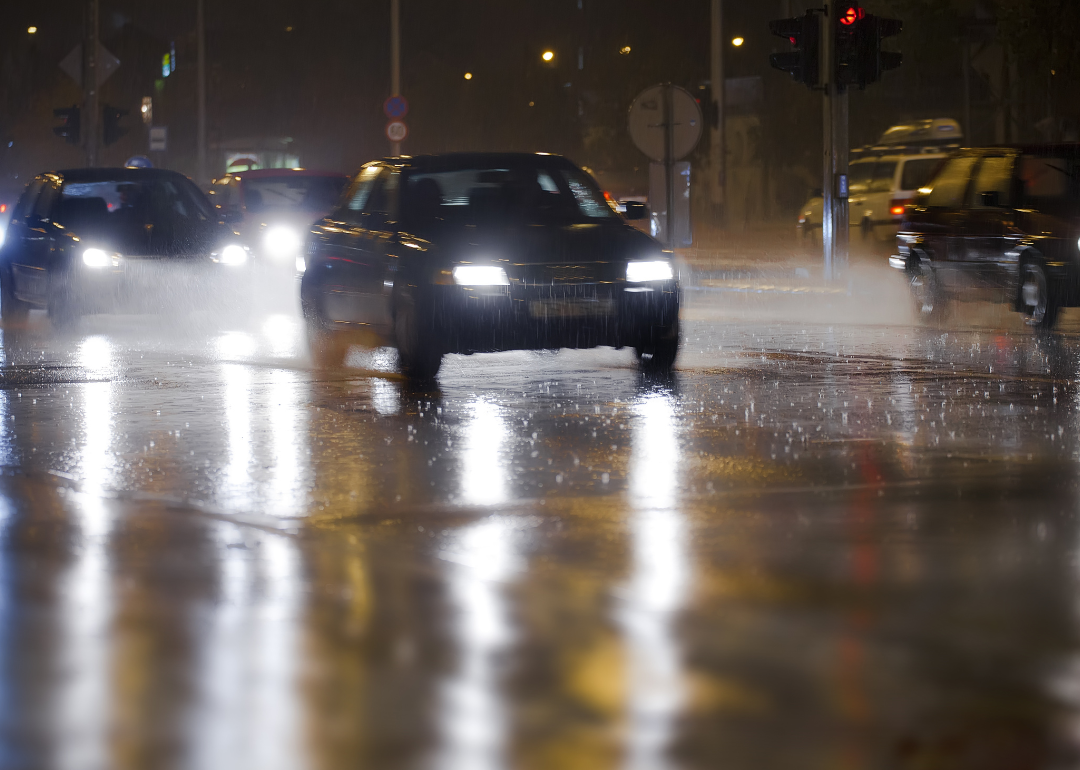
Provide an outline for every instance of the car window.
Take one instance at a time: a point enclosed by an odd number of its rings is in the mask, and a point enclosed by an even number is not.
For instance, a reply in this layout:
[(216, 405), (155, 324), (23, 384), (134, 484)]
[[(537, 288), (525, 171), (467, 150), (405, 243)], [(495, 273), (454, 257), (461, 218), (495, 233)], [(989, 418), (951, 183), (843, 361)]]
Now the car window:
[(1011, 206), (1011, 196), (1013, 160), (1012, 156), (985, 156), (980, 163), (969, 192), (968, 206), (979, 208), (985, 208), (984, 202), (984, 193), (996, 193), (998, 206)]
[(859, 161), (849, 165), (849, 190), (864, 191), (869, 185), (874, 175), (874, 170), (876, 165), (876, 161)]
[(927, 184), (933, 176), (934, 173), (942, 163), (942, 158), (922, 158), (905, 160), (901, 173), (901, 179), (899, 189), (906, 191), (917, 190)]
[(228, 177), (213, 184), (210, 191), (210, 198), (213, 205), (223, 209), (231, 209), (238, 205), (238, 192), (237, 185), (231, 182), (231, 178)]
[(55, 185), (50, 182), (46, 182), (43, 186), (33, 205), (33, 214), (35, 217), (45, 219), (50, 217), (57, 193)]
[(348, 194), (348, 201), (345, 208), (345, 218), (350, 221), (357, 221), (364, 209), (382, 167), (375, 165), (364, 168), (358, 173)]
[(174, 179), (163, 179), (153, 186), (151, 197), (151, 222), (170, 221), (176, 223), (190, 223), (205, 222), (211, 218), (210, 212), (196, 189), (187, 187), (186, 180)]
[(32, 209), (34, 203), (45, 181), (39, 178), (30, 183), (19, 200), (12, 214), (12, 219), (24, 219)]
[(959, 208), (963, 206), (965, 192), (974, 166), (977, 158), (973, 156), (961, 156), (949, 159), (941, 170), (931, 181), (929, 185), (931, 190), (926, 199), (926, 205), (931, 207), (948, 208)]
[(1067, 160), (1061, 157), (1045, 157), (1023, 156), (1020, 161), (1019, 176), (1026, 198), (1064, 198), (1075, 185)]
[(537, 223), (587, 221), (618, 217), (590, 177), (573, 167), (547, 169), (541, 166), (523, 165), (519, 166), (449, 168), (445, 170), (410, 174), (406, 182), (403, 219), (411, 225), (431, 224), (436, 221)]
[(881, 161), (874, 165), (873, 177), (868, 188), (870, 192), (892, 192), (897, 164), (897, 161)]
[(364, 208), (364, 214), (379, 214), (390, 216), (395, 208), (400, 172), (390, 169), (383, 169), (372, 188)]
[(263, 176), (245, 179), (243, 183), (245, 203), (249, 211), (256, 212), (295, 210), (299, 211), (320, 212), (330, 209), (338, 199), (347, 180), (341, 177), (327, 176), (304, 176), (293, 174), (283, 174), (279, 176)]

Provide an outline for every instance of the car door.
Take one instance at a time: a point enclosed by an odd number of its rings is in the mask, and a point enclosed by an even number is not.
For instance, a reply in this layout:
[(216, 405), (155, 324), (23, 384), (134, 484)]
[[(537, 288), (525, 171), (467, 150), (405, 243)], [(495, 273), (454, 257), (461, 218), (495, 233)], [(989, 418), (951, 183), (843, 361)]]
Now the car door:
[(964, 268), (968, 278), (974, 283), (994, 287), (1005, 287), (1007, 277), (1005, 252), (1009, 250), (1006, 244), (1006, 233), (1013, 225), (1014, 215), (1012, 196), (1012, 183), (1015, 155), (1011, 153), (988, 153), (982, 157), (975, 172), (967, 195), (968, 201), (964, 256)]
[(964, 284), (965, 243), (967, 220), (966, 197), (978, 156), (966, 153), (950, 158), (930, 183), (930, 190), (925, 199), (925, 204), (931, 215), (924, 225), (926, 251), (941, 282), (948, 288), (961, 288)]
[(53, 211), (58, 198), (58, 186), (55, 180), (44, 177), (25, 217), (21, 218), (20, 236), (21, 245), (12, 261), (12, 276), (15, 295), (20, 299), (42, 304), (47, 296), (55, 230), (53, 220)]
[(400, 174), (397, 169), (386, 167), (381, 171), (365, 206), (364, 215), (364, 226), (354, 244), (356, 249), (355, 264), (360, 290), (359, 307), (360, 323), (388, 329), (390, 323), (390, 299), (393, 288), (393, 276), (396, 260), (393, 255), (397, 232)]
[(361, 263), (364, 257), (363, 243), (367, 237), (367, 225), (370, 218), (367, 209), (368, 201), (383, 169), (378, 163), (363, 168), (357, 176), (346, 196), (345, 205), (327, 217), (320, 229), (316, 246), (319, 255), (310, 268), (317, 272), (313, 279), (321, 296), (322, 312), (327, 320), (340, 323), (365, 323), (366, 312), (362, 304), (365, 282), (364, 270)]

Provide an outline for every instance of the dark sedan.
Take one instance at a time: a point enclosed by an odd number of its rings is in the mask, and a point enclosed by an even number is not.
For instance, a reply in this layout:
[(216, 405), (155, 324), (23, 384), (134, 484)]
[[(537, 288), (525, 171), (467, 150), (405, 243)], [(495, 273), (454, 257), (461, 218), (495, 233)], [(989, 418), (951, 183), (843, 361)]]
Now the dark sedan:
[(953, 300), (980, 299), (1006, 302), (1025, 315), (1031, 326), (1051, 329), (1061, 308), (1080, 306), (1080, 144), (964, 149), (951, 156), (908, 208), (898, 236), (898, 254), (890, 259), (891, 266), (907, 271), (918, 313), (927, 318), (941, 318)]
[(33, 307), (45, 308), (54, 324), (65, 326), (90, 313), (167, 311), (179, 308), (232, 307), (241, 304), (248, 281), (249, 253), (219, 219), (203, 193), (185, 176), (167, 170), (128, 168), (95, 168), (52, 172), (37, 177), (27, 187), (14, 210), (0, 257), (0, 312), (5, 320), (20, 319)]
[(404, 374), (421, 380), (435, 376), (444, 354), (605, 346), (632, 347), (646, 368), (670, 370), (679, 346), (679, 293), (670, 253), (615, 212), (590, 176), (562, 157), (549, 155), (476, 153), (393, 159), (369, 163), (356, 175), (337, 209), (316, 225), (308, 242), (307, 270), (302, 282), (300, 300), (317, 346), (341, 330), (365, 331), (369, 343), (395, 345)]

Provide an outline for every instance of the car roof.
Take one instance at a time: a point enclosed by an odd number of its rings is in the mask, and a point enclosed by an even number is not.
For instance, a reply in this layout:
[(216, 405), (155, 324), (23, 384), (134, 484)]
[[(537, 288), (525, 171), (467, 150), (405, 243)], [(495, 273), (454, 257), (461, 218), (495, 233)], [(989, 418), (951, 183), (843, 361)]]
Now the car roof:
[(272, 168), (268, 169), (259, 169), (230, 173), (223, 175), (236, 177), (242, 180), (270, 177), (295, 176), (300, 177), (319, 177), (348, 178), (348, 175), (342, 172), (300, 168)]
[(980, 152), (993, 151), (1017, 151), (1027, 154), (1040, 155), (1061, 154), (1076, 155), (1080, 154), (1080, 143), (1072, 143), (1034, 144), (1010, 144), (969, 147), (964, 148), (965, 151), (976, 151)]
[(61, 170), (49, 173), (61, 177), (66, 181), (87, 183), (119, 180), (128, 181), (147, 181), (158, 178), (172, 177), (188, 178), (178, 172), (166, 169), (155, 169), (117, 167), (113, 168), (82, 168)]
[(547, 153), (503, 152), (456, 152), (438, 154), (392, 157), (383, 158), (379, 162), (415, 169), (468, 167), (473, 166), (486, 166), (494, 164), (512, 166), (539, 166), (572, 167), (573, 163), (563, 156)]

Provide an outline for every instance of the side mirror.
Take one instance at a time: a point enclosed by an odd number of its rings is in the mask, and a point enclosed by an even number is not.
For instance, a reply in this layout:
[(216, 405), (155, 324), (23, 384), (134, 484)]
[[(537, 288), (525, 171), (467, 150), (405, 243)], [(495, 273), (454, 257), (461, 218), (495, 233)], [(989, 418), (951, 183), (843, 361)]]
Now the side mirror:
[(644, 203), (637, 201), (627, 201), (624, 203), (625, 207), (624, 217), (628, 220), (638, 220), (645, 219), (648, 215), (647, 207)]
[(1001, 207), (999, 192), (997, 191), (985, 191), (980, 194), (981, 204), (983, 207), (996, 208)]

